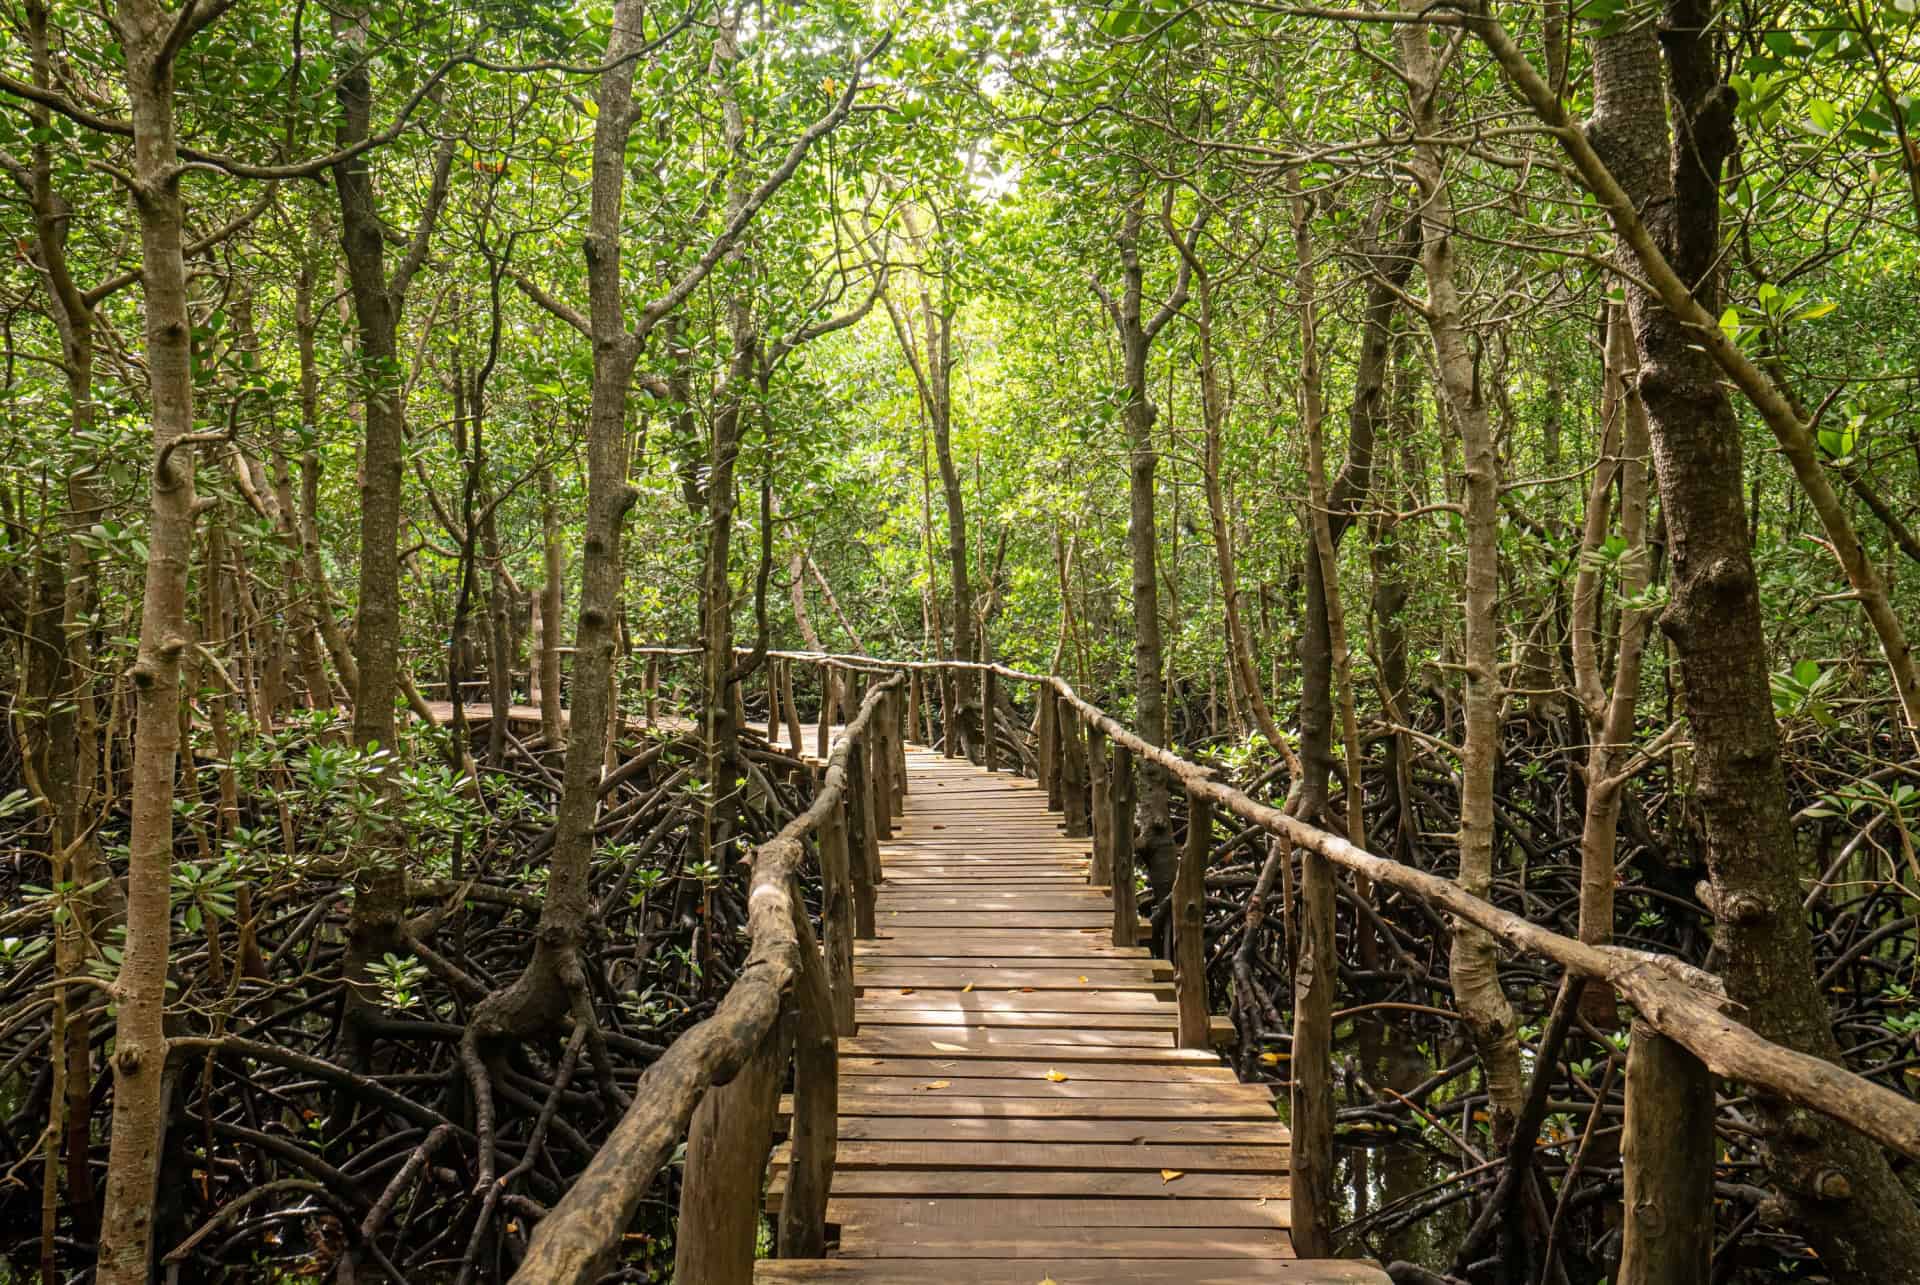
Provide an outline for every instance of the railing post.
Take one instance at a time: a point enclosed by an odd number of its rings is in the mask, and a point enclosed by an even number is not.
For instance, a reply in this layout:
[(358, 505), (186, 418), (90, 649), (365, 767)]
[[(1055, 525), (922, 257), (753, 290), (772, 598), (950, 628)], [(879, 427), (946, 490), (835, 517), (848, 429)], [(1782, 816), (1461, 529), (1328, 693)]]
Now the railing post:
[[(891, 756), (886, 747), (886, 697), (882, 695), (869, 720), (866, 731), (857, 749), (865, 758), (871, 791), (873, 834), (877, 843), (891, 838), (893, 817), (891, 775)], [(862, 679), (861, 705), (875, 691), (878, 680), (871, 674)]]
[(921, 734), (921, 720), (924, 695), (923, 682), (921, 670), (916, 667), (909, 671), (906, 734), (906, 740), (916, 744), (925, 744)]
[(790, 1130), (791, 1152), (787, 1187), (782, 1204), (777, 1243), (782, 1258), (820, 1258), (825, 1254), (826, 1212), (837, 1153), (837, 1037), (827, 978), (801, 902), (796, 894), (794, 901), (800, 968), (790, 1003), (795, 1019), (795, 1078)]
[[(874, 751), (873, 729), (870, 722), (867, 734), (850, 758), (861, 757), (863, 750), (867, 758), (867, 771), (863, 774), (868, 822), (865, 832), (864, 855), (869, 885), (877, 889), (883, 878), (879, 856), (879, 842), (884, 837), (890, 837), (891, 830), (884, 776), (885, 759)], [(854, 853), (855, 860), (862, 854)]]
[(1204, 875), (1211, 851), (1213, 807), (1211, 800), (1190, 789), (1187, 794), (1189, 820), (1187, 837), (1177, 869), (1173, 891), (1172, 926), (1178, 1012), (1179, 1046), (1191, 1049), (1210, 1048), (1204, 933), (1205, 904)]
[(780, 688), (778, 678), (779, 661), (768, 656), (765, 660), (767, 706), (766, 739), (770, 749), (778, 746), (781, 723)]
[(793, 671), (794, 661), (788, 660), (781, 663), (781, 687), (783, 708), (792, 752), (795, 757), (803, 755), (803, 730), (794, 696)]
[(906, 751), (907, 738), (902, 709), (907, 686), (903, 683), (889, 695), (888, 745), (892, 755), (895, 808), (895, 816), (904, 815), (909, 787)]
[(1126, 746), (1115, 743), (1113, 750), (1109, 781), (1109, 797), (1112, 810), (1110, 829), (1112, 844), (1111, 895), (1114, 908), (1112, 940), (1115, 946), (1130, 947), (1136, 944), (1138, 933), (1138, 917), (1134, 871), (1133, 817), (1136, 794), (1131, 751)]
[(1714, 1162), (1717, 1154), (1714, 1100), (1710, 1072), (1694, 1055), (1638, 1019), (1633, 1023), (1626, 1065), (1625, 1116), (1622, 1144), (1624, 1226), (1618, 1285), (1673, 1285), (1708, 1280), (1712, 1271)]
[(846, 798), (829, 808), (818, 833), (823, 887), (822, 925), (836, 1029), (841, 1035), (851, 1036), (855, 1029), (853, 941), (856, 932), (854, 883), (850, 861)]
[(750, 1285), (754, 1263), (764, 1177), (786, 1059), (787, 1024), (776, 1021), (750, 1059), (728, 1083), (710, 1089), (695, 1110), (689, 1130), (676, 1243), (674, 1279), (713, 1285)]
[(658, 720), (658, 698), (660, 659), (657, 655), (648, 654), (645, 664), (643, 681), (646, 715), (646, 725), (650, 728), (656, 727)]
[(1067, 702), (1061, 702), (1058, 709), (1063, 784), (1062, 793), (1065, 834), (1070, 837), (1086, 837), (1090, 835), (1090, 806), (1088, 796), (1089, 776), (1085, 743), (1081, 735), (1081, 719), (1077, 709)]
[(943, 664), (939, 671), (939, 685), (943, 719), (942, 732), (942, 747), (943, 757), (953, 759), (959, 756), (959, 716), (956, 683), (951, 665)]
[(1039, 758), (1043, 766), (1043, 783), (1046, 790), (1049, 811), (1061, 812), (1064, 807), (1062, 747), (1061, 731), (1062, 703), (1056, 690), (1049, 681), (1042, 686), (1042, 699)]
[(1332, 1010), (1336, 975), (1333, 872), (1327, 858), (1303, 849), (1300, 888), (1301, 905), (1298, 961), (1294, 973), (1295, 1014), (1290, 1067), (1292, 1136), (1290, 1174), (1293, 1240), (1296, 1254), (1303, 1258), (1331, 1256), (1334, 1251), (1332, 1198), (1333, 1178)]
[(865, 764), (857, 746), (846, 755), (847, 830), (857, 930), (860, 939), (873, 939), (877, 934), (875, 915), (875, 889), (872, 871), (866, 856), (871, 831), (870, 792), (867, 786)]
[(996, 772), (998, 767), (998, 750), (995, 732), (995, 713), (997, 706), (997, 672), (990, 666), (982, 671), (983, 736), (983, 764), (987, 772)]
[(1107, 740), (1104, 732), (1096, 723), (1089, 721), (1086, 730), (1091, 802), (1090, 819), (1093, 843), (1088, 882), (1097, 886), (1111, 886), (1113, 872), (1112, 827)]
[(828, 759), (831, 748), (831, 731), (835, 702), (834, 666), (827, 662), (819, 664), (821, 693), (816, 741), (816, 757), (823, 761)]

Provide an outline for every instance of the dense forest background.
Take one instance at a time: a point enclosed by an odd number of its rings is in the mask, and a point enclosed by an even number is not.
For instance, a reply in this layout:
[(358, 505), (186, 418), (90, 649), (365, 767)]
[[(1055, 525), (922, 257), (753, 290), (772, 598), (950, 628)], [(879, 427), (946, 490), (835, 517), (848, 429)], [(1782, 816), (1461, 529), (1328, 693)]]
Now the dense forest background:
[[(1266, 3), (422, 3), (0, 0), (0, 703), (0, 1276), (140, 1281), (157, 1255), (200, 1279), (318, 1279), (402, 1268), (416, 1279), (503, 1279), (661, 1048), (711, 1008), (740, 963), (740, 855), (805, 801), (760, 737), (769, 648), (989, 661), (1063, 675), (1121, 719), (1299, 814), (1582, 938), (1668, 951), (1723, 975), (1754, 1029), (1909, 1091), (1920, 1066), (1915, 978), (1920, 691), (1907, 638), (1920, 593), (1920, 14), (1912, 0), (1475, 0), (1395, 9)], [(1489, 1233), (1464, 1216), (1488, 1195), (1553, 993), (1552, 979), (1409, 902), (1345, 886), (1340, 907), (1345, 1208), (1321, 1231), (1338, 1244), (1490, 1281)], [(1848, 1132), (1722, 1086), (1716, 1279), (1916, 1280), (1915, 1177)], [(1527, 1279), (1602, 1280), (1618, 1251), (1620, 1015), (1600, 986), (1558, 1054)], [(1219, 834), (1208, 883), (1215, 1006), (1236, 1016), (1244, 1075), (1284, 1080), (1295, 944), (1263, 836)], [(1149, 910), (1165, 899), (1184, 811), (1147, 779), (1137, 840)], [(647, 1204), (629, 1245), (629, 1280), (668, 1271), (671, 1202)], [(1032, 722), (1026, 693), (989, 712), (974, 692), (945, 732), (968, 743)], [(500, 1167), (461, 1140), (415, 1149), (444, 1120), (511, 1140)], [(542, 709), (540, 733), (468, 718), (454, 698)]]

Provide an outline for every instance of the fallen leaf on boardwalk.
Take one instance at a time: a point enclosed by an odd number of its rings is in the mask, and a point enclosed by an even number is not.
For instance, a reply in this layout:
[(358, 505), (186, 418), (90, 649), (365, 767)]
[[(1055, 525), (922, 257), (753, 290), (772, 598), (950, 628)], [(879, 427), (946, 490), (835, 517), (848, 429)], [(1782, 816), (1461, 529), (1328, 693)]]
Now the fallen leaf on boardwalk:
[(899, 992), (902, 995), (910, 995), (914, 993), (914, 988), (901, 988)]
[(962, 993), (971, 993), (974, 989), (974, 984), (969, 981), (962, 989)]
[(1051, 1277), (1045, 1277), (1039, 1283), (1039, 1285), (1058, 1285)]
[(921, 1086), (925, 1090), (941, 1090), (951, 1087), (951, 1082), (946, 1080), (936, 1080)]
[(1262, 1196), (1257, 1198), (1255, 1202), (1256, 1206), (1264, 1206), (1268, 1201), (1268, 1197)]
[(1046, 1073), (1045, 1077), (1049, 1082), (1059, 1083), (1068, 1081), (1069, 1076), (1060, 1072), (1056, 1069), (1050, 1068)]
[(1083, 975), (1078, 977), (1079, 983), (1084, 985), (1088, 982), (1088, 978)]
[(1184, 1176), (1184, 1171), (1169, 1169), (1162, 1169), (1160, 1172), (1163, 1183), (1169, 1183)]
[(1034, 988), (1030, 987), (1019, 987), (1019, 993), (1028, 994), (1034, 993)]
[(962, 1052), (967, 1051), (966, 1046), (958, 1045), (937, 1041), (933, 1041), (932, 1044), (934, 1048), (944, 1051), (953, 1052)]

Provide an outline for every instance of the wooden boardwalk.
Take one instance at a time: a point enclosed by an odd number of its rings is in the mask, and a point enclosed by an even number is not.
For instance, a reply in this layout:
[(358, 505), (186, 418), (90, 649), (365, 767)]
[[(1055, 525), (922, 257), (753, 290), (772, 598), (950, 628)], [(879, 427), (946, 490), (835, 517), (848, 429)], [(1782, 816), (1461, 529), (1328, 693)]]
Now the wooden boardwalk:
[[(877, 902), (878, 940), (857, 945), (858, 1033), (840, 1043), (839, 1147), (827, 1220), (840, 1228), (837, 1258), (762, 1261), (755, 1282), (844, 1282), (848, 1285), (990, 1285), (1295, 1282), (1299, 1285), (1384, 1285), (1386, 1276), (1368, 1263), (1294, 1260), (1288, 1233), (1288, 1137), (1267, 1087), (1241, 1084), (1213, 1052), (1178, 1049), (1170, 966), (1141, 949), (1111, 946), (1112, 907), (1105, 889), (1087, 887), (1088, 840), (1064, 838), (1036, 783), (918, 750), (910, 751), (908, 809), (881, 850), (884, 881)], [(777, 1210), (786, 1179), (784, 1146), (775, 1150), (768, 1202)]]

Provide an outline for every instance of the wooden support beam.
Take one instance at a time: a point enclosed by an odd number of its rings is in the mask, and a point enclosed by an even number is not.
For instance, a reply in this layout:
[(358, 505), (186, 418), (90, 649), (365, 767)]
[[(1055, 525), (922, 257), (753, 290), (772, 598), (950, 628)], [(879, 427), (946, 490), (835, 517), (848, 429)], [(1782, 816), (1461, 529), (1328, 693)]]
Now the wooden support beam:
[(1205, 871), (1212, 846), (1212, 803), (1202, 796), (1188, 792), (1189, 828), (1173, 886), (1172, 931), (1178, 1007), (1178, 1044), (1184, 1048), (1206, 1049), (1211, 1047), (1204, 941)]
[(818, 830), (823, 890), (822, 922), (836, 1031), (845, 1037), (854, 1034), (854, 1003), (855, 997), (853, 940), (856, 932), (855, 889), (850, 859), (846, 803), (842, 801), (829, 808)]
[(1090, 778), (1090, 822), (1092, 833), (1092, 850), (1089, 868), (1089, 883), (1098, 886), (1110, 886), (1113, 871), (1112, 830), (1113, 821), (1109, 788), (1109, 753), (1105, 733), (1097, 725), (1089, 724), (1087, 731), (1087, 761)]
[(1063, 705), (1060, 709), (1059, 729), (1063, 770), (1062, 799), (1065, 834), (1070, 837), (1087, 837), (1091, 834), (1090, 819), (1089, 778), (1086, 743), (1081, 731), (1081, 720), (1076, 709)]
[(951, 759), (959, 757), (959, 733), (960, 717), (956, 671), (950, 666), (943, 665), (939, 671), (939, 682), (943, 717), (942, 724), (942, 749), (944, 757)]
[(1333, 1172), (1332, 1015), (1337, 972), (1335, 952), (1334, 891), (1332, 864), (1316, 852), (1303, 852), (1298, 962), (1294, 974), (1294, 1028), (1290, 1062), (1292, 1145), (1290, 1173), (1295, 1251), (1302, 1257), (1327, 1256), (1334, 1252)]
[(846, 756), (847, 782), (847, 829), (857, 932), (859, 939), (873, 939), (877, 934), (875, 919), (875, 883), (867, 854), (871, 840), (870, 807), (871, 793), (866, 782), (867, 773), (863, 755), (857, 749)]
[(924, 744), (921, 728), (922, 708), (924, 697), (922, 674), (919, 668), (909, 671), (908, 682), (909, 686), (906, 733), (907, 740), (916, 744)]
[(759, 1223), (759, 1194), (772, 1142), (773, 1123), (786, 1061), (787, 1032), (783, 1023), (775, 1023), (744, 1067), (726, 1084), (710, 1089), (695, 1110), (687, 1138), (685, 1171), (676, 1236), (675, 1279), (718, 1285), (751, 1285)]
[(1112, 941), (1115, 946), (1132, 947), (1140, 940), (1135, 881), (1133, 822), (1136, 793), (1132, 752), (1128, 747), (1115, 743), (1112, 748), (1109, 787), (1109, 797), (1112, 813), (1110, 829), (1113, 837), (1111, 886), (1114, 911)]
[(1063, 808), (1063, 789), (1059, 724), (1062, 705), (1050, 684), (1041, 688), (1040, 696), (1039, 731), (1040, 744), (1039, 755), (1041, 782), (1047, 793), (1049, 811), (1060, 812)]
[(982, 674), (982, 739), (983, 765), (988, 772), (998, 771), (998, 749), (995, 731), (995, 714), (998, 698), (998, 681), (996, 671), (988, 667)]
[(781, 663), (781, 688), (783, 709), (792, 753), (797, 757), (803, 754), (803, 730), (794, 696), (793, 675), (793, 661), (784, 659)]
[(1618, 1285), (1683, 1285), (1710, 1279), (1713, 1242), (1713, 1183), (1717, 1145), (1711, 1073), (1698, 1058), (1639, 1019), (1633, 1025), (1626, 1066), (1626, 1106), (1622, 1144), (1624, 1224)]
[(895, 771), (896, 814), (904, 815), (909, 787), (909, 775), (906, 752), (908, 736), (899, 710), (904, 701), (906, 684), (904, 683), (889, 695), (890, 706), (895, 712), (889, 721), (890, 734), (889, 739)]
[(829, 757), (831, 733), (835, 700), (835, 686), (834, 667), (829, 663), (822, 663), (819, 667), (821, 692), (816, 740), (816, 757), (824, 761)]
[(767, 704), (766, 727), (766, 737), (769, 747), (778, 747), (779, 734), (782, 723), (778, 670), (780, 662), (769, 657), (765, 662), (765, 680)]
[(791, 1144), (787, 1186), (780, 1215), (777, 1245), (781, 1258), (821, 1258), (826, 1249), (826, 1212), (836, 1159), (838, 1140), (838, 1080), (836, 1019), (832, 1012), (827, 975), (800, 900), (793, 898), (801, 964), (790, 1002), (794, 1036), (795, 1088), (790, 1130)]

